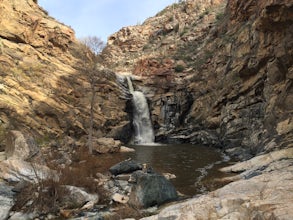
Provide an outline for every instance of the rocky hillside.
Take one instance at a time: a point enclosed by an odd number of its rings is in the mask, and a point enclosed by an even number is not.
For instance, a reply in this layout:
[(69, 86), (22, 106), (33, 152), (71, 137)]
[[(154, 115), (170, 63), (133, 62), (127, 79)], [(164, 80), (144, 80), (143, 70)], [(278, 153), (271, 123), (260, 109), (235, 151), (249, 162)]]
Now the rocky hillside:
[(223, 181), (232, 182), (213, 192), (162, 208), (157, 215), (144, 218), (145, 220), (174, 219), (292, 219), (292, 167), (293, 123), (292, 119), (293, 97), (292, 77), (293, 71), (293, 2), (288, 0), (283, 1), (273, 0), (254, 1), (250, 0), (207, 1), (187, 0), (169, 7), (139, 26), (124, 28), (109, 37), (108, 45), (103, 54), (105, 61), (118, 72), (132, 72), (135, 88), (147, 94), (151, 108), (151, 113), (158, 141), (175, 142), (186, 142), (213, 145), (224, 148), (227, 153), (245, 161), (222, 170), (238, 174)]
[[(12, 129), (21, 130), (36, 136), (41, 141), (55, 137), (60, 137), (69, 135), (78, 138), (88, 133), (91, 95), (91, 86), (89, 78), (89, 71), (84, 67), (84, 63), (89, 63), (82, 47), (76, 39), (72, 29), (52, 18), (32, 0), (11, 1), (3, 0), (0, 4), (0, 72), (1, 76), (0, 83), (0, 135), (2, 139), (5, 132)], [(94, 127), (96, 131), (95, 136), (104, 136), (109, 133), (115, 134), (114, 126), (122, 127), (125, 123), (120, 126), (120, 122), (127, 119), (126, 113), (120, 110), (124, 103), (119, 97), (120, 92), (115, 83), (116, 79), (114, 74), (108, 71), (100, 71), (95, 73), (98, 82), (96, 86), (97, 93), (94, 114)]]
[[(132, 108), (124, 77), (116, 78), (114, 73), (131, 74), (135, 89), (143, 91), (148, 99), (157, 142), (196, 143), (217, 146), (245, 161), (223, 168), (222, 172), (231, 172), (238, 175), (215, 180), (227, 185), (219, 189), (158, 210), (156, 215), (144, 218), (147, 219), (293, 219), (293, 123), (292, 119), (293, 107), (293, 2), (289, 0), (187, 0), (171, 5), (140, 25), (123, 28), (109, 37), (107, 46), (98, 58), (76, 40), (72, 29), (52, 18), (32, 0), (0, 0), (0, 151), (6, 146), (6, 153), (0, 152), (0, 219), (44, 218), (86, 216), (101, 218), (101, 210), (106, 210), (105, 218), (136, 217), (129, 209), (142, 216), (147, 215), (134, 208), (143, 187), (158, 190), (154, 192), (160, 199), (163, 186), (156, 182), (151, 186), (140, 179), (149, 179), (146, 173), (152, 172), (146, 164), (136, 165), (143, 170), (132, 178), (128, 176), (116, 176), (116, 171), (106, 175), (110, 165), (117, 159), (113, 155), (88, 154), (88, 149), (76, 146), (84, 146), (91, 122), (91, 109), (93, 113), (94, 137), (101, 137), (94, 142), (100, 149), (99, 153), (119, 150), (121, 143), (105, 137), (113, 137), (127, 142), (132, 135), (131, 120)], [(135, 192), (133, 204), (116, 192), (127, 194)], [(133, 192), (128, 183), (136, 184)], [(119, 208), (113, 201), (123, 203)], [(178, 194), (172, 189), (173, 198)], [(50, 147), (38, 149), (45, 144)], [(150, 174), (161, 182), (157, 175)], [(151, 201), (148, 206), (158, 203)], [(23, 211), (32, 210), (28, 215)], [(95, 90), (94, 106), (92, 99)], [(126, 159), (125, 164), (133, 162)], [(85, 192), (94, 191), (94, 195)]]
[(140, 80), (135, 82), (137, 89), (144, 91), (148, 96), (151, 103), (152, 116), (156, 131), (157, 139), (163, 141), (203, 143), (234, 148), (244, 157), (268, 150), (292, 146), (292, 131), (293, 127), (292, 116), (293, 99), (292, 80), (292, 50), (293, 10), (291, 1), (240, 1), (199, 1), (187, 0), (170, 6), (153, 17), (146, 20), (142, 25), (126, 27), (109, 37), (108, 45), (103, 52), (103, 57), (108, 66), (119, 72), (129, 72), (141, 77), (132, 77)]

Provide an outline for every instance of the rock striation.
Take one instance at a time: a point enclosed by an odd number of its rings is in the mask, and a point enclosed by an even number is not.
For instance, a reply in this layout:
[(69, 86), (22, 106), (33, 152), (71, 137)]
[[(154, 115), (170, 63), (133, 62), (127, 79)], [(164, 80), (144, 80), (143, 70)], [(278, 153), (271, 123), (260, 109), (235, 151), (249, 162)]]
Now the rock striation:
[[(194, 1), (190, 0), (180, 2), (168, 7), (154, 17), (148, 19), (141, 25), (125, 28), (109, 37), (108, 45), (102, 53), (106, 63), (117, 71), (130, 71), (134, 74), (139, 75), (138, 81), (133, 84), (146, 93), (151, 105), (151, 112), (157, 140), (168, 142), (180, 142), (202, 143), (229, 148), (241, 147), (247, 158), (264, 151), (292, 146), (292, 62), (292, 3), (288, 1), (260, 1), (256, 3), (252, 1)], [(111, 62), (111, 58), (115, 58), (115, 62)]]
[(108, 45), (103, 52), (104, 61), (118, 72), (128, 71), (137, 76), (133, 86), (145, 93), (149, 100), (151, 114), (157, 140), (162, 142), (191, 143), (199, 143), (224, 148), (227, 153), (243, 161), (222, 171), (241, 173), (235, 177), (225, 181), (233, 182), (224, 187), (208, 194), (166, 207), (156, 215), (144, 219), (291, 219), (293, 215), (292, 210), (292, 160), (293, 128), (292, 123), (293, 92), (292, 88), (293, 40), (293, 1), (245, 1), (241, 0), (215, 1), (203, 1), (187, 0), (174, 4), (138, 26), (123, 29), (109, 37)]
[[(90, 109), (91, 85), (88, 71), (84, 67), (87, 58), (83, 53), (82, 45), (77, 41), (71, 28), (54, 19), (33, 0), (10, 1), (6, 0), (0, 2), (0, 72), (1, 76), (0, 83), (0, 120), (1, 134), (13, 129), (23, 131), (39, 137), (40, 141), (52, 137), (73, 136), (79, 138), (88, 133)], [(109, 71), (97, 71), (96, 100), (94, 107), (94, 126), (96, 131), (95, 135), (99, 137), (106, 136), (110, 131), (115, 137), (115, 127), (120, 126), (120, 122), (127, 121), (127, 114), (120, 109), (126, 102), (118, 97), (120, 92), (115, 80), (115, 74)], [(6, 139), (1, 137), (1, 145), (3, 146), (2, 140)]]
[[(113, 139), (119, 139), (124, 142), (129, 141), (131, 126), (131, 112), (128, 107), (129, 101), (119, 97), (123, 93), (117, 84), (114, 72), (120, 73), (124, 72), (133, 73), (136, 90), (144, 92), (149, 100), (152, 121), (154, 126), (157, 140), (162, 142), (189, 143), (198, 143), (220, 147), (230, 154), (245, 161), (222, 170), (240, 174), (226, 181), (235, 181), (222, 188), (208, 194), (179, 203), (161, 210), (157, 215), (145, 219), (291, 219), (293, 215), (292, 210), (292, 171), (293, 123), (292, 119), (293, 95), (293, 3), (289, 0), (252, 1), (234, 0), (192, 0), (180, 1), (168, 7), (140, 25), (123, 28), (109, 37), (107, 46), (99, 58), (99, 68), (95, 74), (97, 85), (93, 91), (90, 67), (85, 65), (89, 60), (88, 54), (76, 39), (72, 29), (52, 18), (32, 0), (13, 1), (1, 0), (0, 8), (0, 150), (7, 146), (6, 151), (12, 158), (1, 163), (2, 178), (11, 181), (18, 181), (22, 179), (35, 180), (30, 175), (34, 168), (27, 162), (15, 160), (21, 155), (28, 159), (35, 150), (28, 147), (28, 140), (21, 134), (30, 134), (41, 147), (48, 140), (56, 139), (51, 147), (57, 147), (61, 138), (72, 149), (85, 143), (91, 116), (90, 112), (93, 108), (93, 119), (95, 152), (101, 153), (118, 151), (121, 144)], [(13, 202), (13, 194), (9, 186), (1, 185), (0, 192), (5, 210), (0, 215), (6, 218)], [(139, 196), (144, 189), (137, 185), (136, 194), (129, 200), (144, 206), (145, 199)], [(96, 95), (96, 100), (91, 108), (92, 90)], [(142, 175), (139, 181), (143, 184), (146, 177)], [(150, 200), (146, 206), (155, 205), (154, 201)], [(161, 183), (161, 177), (153, 176)], [(118, 183), (125, 186), (123, 180)], [(172, 199), (176, 193), (172, 190)]]

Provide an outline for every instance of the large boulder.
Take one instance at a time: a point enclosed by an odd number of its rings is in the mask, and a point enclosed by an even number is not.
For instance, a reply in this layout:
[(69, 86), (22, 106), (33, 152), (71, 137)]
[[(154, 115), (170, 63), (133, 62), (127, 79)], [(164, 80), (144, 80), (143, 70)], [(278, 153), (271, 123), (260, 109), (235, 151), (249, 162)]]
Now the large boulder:
[(110, 153), (117, 152), (119, 151), (122, 144), (119, 140), (115, 140), (112, 138), (104, 138), (104, 137), (102, 138), (94, 139), (94, 141), (93, 150), (98, 153)]
[(130, 195), (129, 204), (139, 208), (147, 208), (153, 206), (162, 204), (169, 201), (176, 200), (178, 196), (175, 188), (170, 181), (169, 181), (163, 176), (159, 174), (155, 173), (147, 173), (140, 171), (136, 171), (138, 172), (133, 173), (133, 178), (136, 182), (133, 187)]
[(58, 178), (57, 172), (50, 169), (46, 166), (37, 164), (30, 163), (22, 160), (14, 159), (7, 159), (9, 160), (2, 161), (0, 164), (0, 179), (3, 179), (9, 182), (19, 182), (23, 180), (31, 182), (36, 182), (40, 180), (49, 179), (53, 178), (53, 179), (57, 180)]
[(34, 155), (38, 152), (38, 148), (34, 141), (32, 137), (25, 137), (25, 136), (22, 132), (15, 130), (11, 130), (13, 131), (8, 132), (6, 139), (6, 145), (5, 150), (6, 158), (20, 159), (24, 160), (28, 159)]
[(143, 167), (142, 164), (136, 162), (132, 160), (126, 160), (112, 166), (109, 170), (113, 175), (117, 175), (125, 173), (130, 173), (138, 170), (142, 170)]
[(62, 199), (64, 200), (61, 201), (62, 206), (68, 208), (79, 208), (86, 204), (86, 203), (90, 202), (95, 204), (96, 203), (99, 201), (99, 196), (96, 194), (91, 194), (87, 193), (84, 189), (78, 187), (72, 186), (64, 186), (67, 191), (68, 191), (68, 195)]

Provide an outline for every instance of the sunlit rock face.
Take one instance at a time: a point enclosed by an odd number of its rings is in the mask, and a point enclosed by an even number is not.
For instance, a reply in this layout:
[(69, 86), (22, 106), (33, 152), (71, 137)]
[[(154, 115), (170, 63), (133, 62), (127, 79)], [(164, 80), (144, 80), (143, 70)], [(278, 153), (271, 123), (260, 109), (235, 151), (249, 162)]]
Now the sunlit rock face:
[[(82, 48), (76, 39), (72, 29), (51, 17), (39, 6), (32, 0), (9, 1), (5, 0), (0, 2), (0, 72), (1, 76), (0, 85), (0, 105), (1, 111), (0, 115), (1, 129), (7, 131), (13, 129), (25, 131), (46, 137), (69, 135), (76, 137), (80, 137), (88, 133), (91, 89), (88, 73), (83, 70), (84, 58), (81, 53)], [(115, 82), (115, 76), (112, 72), (102, 73), (97, 74), (99, 85), (97, 89), (94, 117), (95, 136), (118, 136), (117, 128), (123, 131), (122, 121), (128, 121), (126, 114), (122, 109), (126, 102), (119, 98), (119, 90)]]

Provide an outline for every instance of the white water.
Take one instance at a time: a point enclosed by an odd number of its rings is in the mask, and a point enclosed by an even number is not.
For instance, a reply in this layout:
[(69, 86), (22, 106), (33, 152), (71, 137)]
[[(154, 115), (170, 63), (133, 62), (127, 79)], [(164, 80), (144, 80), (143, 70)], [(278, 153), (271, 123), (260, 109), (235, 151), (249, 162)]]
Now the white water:
[(127, 75), (127, 79), (129, 90), (129, 91), (132, 95), (133, 107), (134, 105), (133, 123), (135, 132), (134, 143), (137, 144), (150, 144), (154, 143), (154, 132), (152, 127), (152, 123), (151, 123), (149, 110), (148, 106), (147, 101), (143, 93), (139, 91), (134, 91), (134, 89), (130, 78)]

